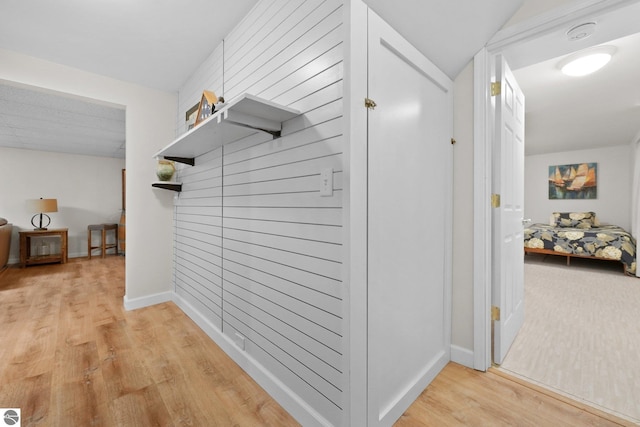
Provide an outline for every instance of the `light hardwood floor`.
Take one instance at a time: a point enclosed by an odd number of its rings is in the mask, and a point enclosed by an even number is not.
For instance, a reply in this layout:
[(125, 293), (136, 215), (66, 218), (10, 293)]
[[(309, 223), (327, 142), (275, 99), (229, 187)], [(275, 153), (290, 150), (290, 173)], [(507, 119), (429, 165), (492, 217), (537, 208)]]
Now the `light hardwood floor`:
[[(75, 259), (68, 263), (36, 266), (25, 269), (11, 268), (0, 274), (0, 407), (21, 407), (24, 426), (153, 426), (294, 426), (298, 424), (232, 361), (185, 315), (171, 302), (128, 312), (123, 309), (124, 279), (124, 257), (111, 256), (104, 259)], [(631, 424), (493, 371), (482, 373), (450, 363), (398, 422), (396, 426), (611, 426)]]

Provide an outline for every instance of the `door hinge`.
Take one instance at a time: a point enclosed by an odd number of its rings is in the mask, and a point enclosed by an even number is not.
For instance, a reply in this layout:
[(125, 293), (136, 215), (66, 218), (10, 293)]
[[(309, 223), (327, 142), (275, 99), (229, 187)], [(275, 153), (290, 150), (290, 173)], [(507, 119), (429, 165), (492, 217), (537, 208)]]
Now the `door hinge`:
[(497, 96), (501, 94), (501, 83), (499, 82), (491, 82), (491, 96)]
[(496, 306), (491, 306), (491, 320), (495, 321), (499, 321), (500, 319), (500, 308)]
[(500, 194), (496, 194), (495, 193), (491, 194), (491, 206), (492, 208), (496, 208), (500, 207), (501, 202), (500, 198)]
[(374, 110), (377, 105), (376, 102), (369, 98), (365, 98), (364, 103), (365, 107), (368, 109)]

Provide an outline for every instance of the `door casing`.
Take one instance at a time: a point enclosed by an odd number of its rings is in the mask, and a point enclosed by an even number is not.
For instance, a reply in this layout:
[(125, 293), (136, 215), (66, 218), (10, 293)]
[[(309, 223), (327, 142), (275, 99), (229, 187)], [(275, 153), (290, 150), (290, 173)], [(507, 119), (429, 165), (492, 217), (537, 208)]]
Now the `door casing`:
[(498, 166), (493, 162), (492, 141), (493, 127), (491, 110), (490, 85), (492, 78), (492, 67), (496, 55), (503, 54), (505, 50), (517, 48), (560, 28), (569, 28), (577, 19), (586, 21), (604, 13), (621, 10), (626, 6), (637, 3), (637, 0), (609, 0), (601, 1), (589, 0), (581, 4), (563, 6), (510, 27), (497, 33), (482, 50), (474, 56), (474, 234), (474, 257), (473, 288), (474, 312), (473, 316), (474, 334), (473, 368), (485, 371), (491, 366), (491, 295), (492, 273), (491, 238), (492, 234), (491, 215), (491, 182), (494, 168)]

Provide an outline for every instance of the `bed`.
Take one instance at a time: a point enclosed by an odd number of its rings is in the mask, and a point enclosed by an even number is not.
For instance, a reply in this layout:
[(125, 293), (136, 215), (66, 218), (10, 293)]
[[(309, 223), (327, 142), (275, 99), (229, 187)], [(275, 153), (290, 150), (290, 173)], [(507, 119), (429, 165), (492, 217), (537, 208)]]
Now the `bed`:
[(594, 258), (621, 262), (625, 273), (635, 276), (636, 270), (636, 240), (626, 231), (617, 225), (601, 225), (598, 221), (594, 212), (553, 212), (550, 224), (533, 224), (524, 229), (524, 253), (540, 253), (554, 255), (565, 256), (569, 266), (571, 257)]

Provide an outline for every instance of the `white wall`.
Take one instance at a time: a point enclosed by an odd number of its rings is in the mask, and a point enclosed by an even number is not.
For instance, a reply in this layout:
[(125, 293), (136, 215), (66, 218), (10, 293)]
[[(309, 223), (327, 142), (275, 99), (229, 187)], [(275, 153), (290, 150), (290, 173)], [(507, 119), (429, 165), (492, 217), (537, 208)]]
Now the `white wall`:
[(454, 136), (456, 143), (453, 148), (453, 253), (452, 292), (452, 360), (470, 366), (473, 362), (473, 222), (473, 162), (474, 156), (473, 133), (473, 62), (470, 62), (454, 80)]
[[(525, 218), (531, 218), (533, 222), (548, 223), (551, 212), (592, 211), (596, 213), (601, 222), (618, 225), (630, 231), (630, 201), (632, 178), (632, 153), (629, 145), (619, 146), (585, 150), (526, 156), (525, 161)], [(586, 163), (597, 162), (597, 199), (583, 200), (548, 200), (548, 186), (549, 166), (568, 164)]]
[(19, 250), (18, 231), (34, 229), (30, 222), (34, 213), (28, 210), (26, 201), (30, 199), (45, 198), (56, 198), (58, 202), (58, 212), (49, 214), (51, 221), (49, 228), (68, 228), (68, 252), (70, 258), (87, 256), (87, 225), (103, 223), (119, 223), (122, 203), (121, 192), (121, 171), (125, 166), (125, 159), (120, 159), (46, 152), (30, 150), (0, 147), (0, 156), (3, 166), (3, 173), (12, 179), (0, 179), (0, 216), (6, 217), (14, 226), (9, 263), (19, 263)]
[(171, 288), (172, 224), (172, 205), (173, 193), (151, 188), (150, 182), (156, 180), (153, 155), (175, 137), (176, 95), (147, 88), (0, 49), (0, 78), (104, 101), (125, 106), (126, 112), (127, 226), (126, 247), (126, 302), (135, 307), (135, 300), (166, 292)]

